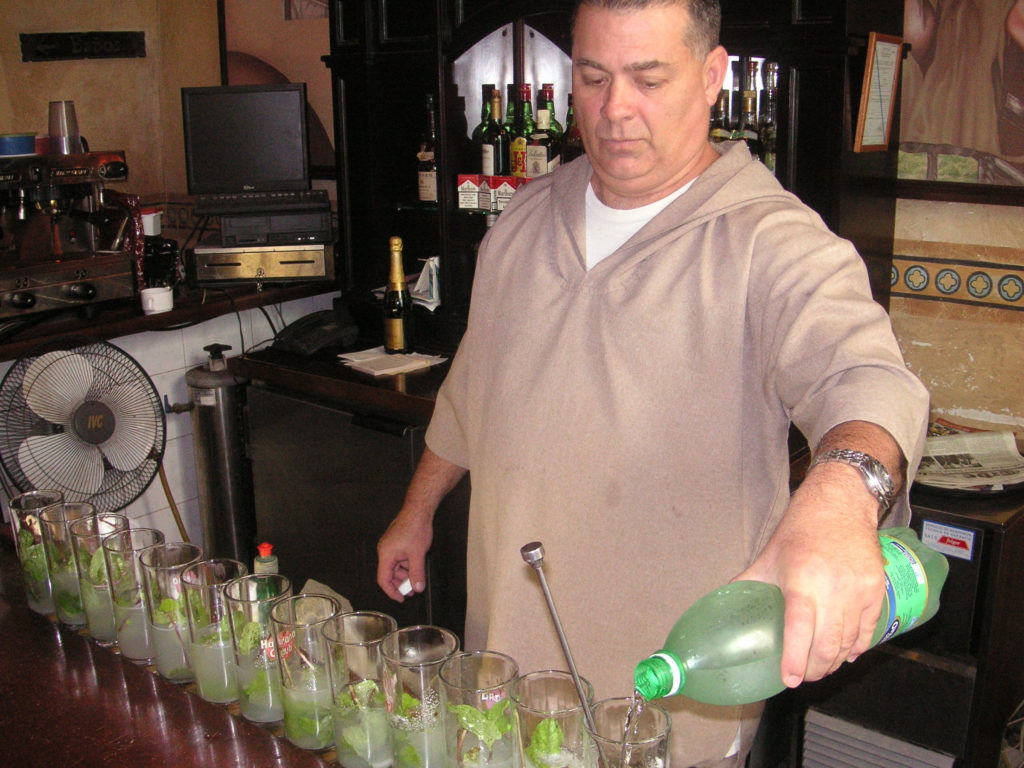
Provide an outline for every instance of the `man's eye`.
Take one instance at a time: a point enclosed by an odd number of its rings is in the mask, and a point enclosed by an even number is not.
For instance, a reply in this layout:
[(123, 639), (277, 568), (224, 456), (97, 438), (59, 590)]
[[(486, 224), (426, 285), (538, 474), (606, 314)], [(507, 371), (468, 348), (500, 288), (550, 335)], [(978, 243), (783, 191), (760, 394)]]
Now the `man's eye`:
[(661, 87), (664, 81), (658, 80), (641, 80), (640, 83), (641, 87), (645, 89), (655, 89)]

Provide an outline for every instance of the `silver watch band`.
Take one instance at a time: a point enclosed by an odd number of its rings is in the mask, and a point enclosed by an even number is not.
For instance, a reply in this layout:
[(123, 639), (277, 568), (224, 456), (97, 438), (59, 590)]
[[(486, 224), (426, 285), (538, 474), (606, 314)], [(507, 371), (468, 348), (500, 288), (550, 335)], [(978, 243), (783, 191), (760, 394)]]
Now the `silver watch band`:
[(869, 455), (852, 449), (834, 448), (825, 451), (817, 455), (810, 464), (808, 470), (820, 464), (831, 462), (845, 463), (857, 468), (860, 472), (868, 489), (878, 500), (883, 512), (888, 510), (894, 502), (896, 497), (895, 486), (891, 476), (883, 464)]

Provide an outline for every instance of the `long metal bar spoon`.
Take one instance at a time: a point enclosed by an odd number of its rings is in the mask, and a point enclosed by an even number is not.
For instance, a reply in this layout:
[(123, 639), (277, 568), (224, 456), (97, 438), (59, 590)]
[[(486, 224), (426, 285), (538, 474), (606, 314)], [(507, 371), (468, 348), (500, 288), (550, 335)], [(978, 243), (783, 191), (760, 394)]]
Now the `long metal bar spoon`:
[[(534, 541), (522, 546), (520, 551), (524, 561), (536, 571), (560, 644), (571, 674), (581, 705), (587, 726), (591, 733), (597, 733), (593, 714), (586, 693), (579, 675), (550, 591), (546, 579), (543, 569), (543, 563), (544, 551), (542, 543)], [(605, 768), (601, 753), (597, 750), (601, 767)]]

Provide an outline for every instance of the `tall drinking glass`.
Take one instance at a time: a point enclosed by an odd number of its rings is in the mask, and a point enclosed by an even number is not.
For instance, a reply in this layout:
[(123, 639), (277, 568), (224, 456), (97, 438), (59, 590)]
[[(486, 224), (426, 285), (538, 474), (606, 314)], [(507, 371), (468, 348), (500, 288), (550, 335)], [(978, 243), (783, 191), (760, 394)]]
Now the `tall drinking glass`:
[(55, 612), (44, 549), (41, 512), (49, 507), (58, 506), (64, 502), (61, 491), (39, 489), (20, 494), (10, 499), (9, 504), (10, 519), (16, 547), (21, 567), (28, 605), (31, 610), (45, 615)]
[(118, 646), (122, 657), (134, 663), (147, 665), (153, 662), (155, 655), (155, 647), (146, 612), (146, 596), (138, 554), (147, 547), (164, 543), (165, 538), (163, 532), (154, 528), (135, 528), (111, 534), (103, 538), (102, 547), (106, 563), (109, 586), (112, 599)]
[(225, 584), (248, 573), (247, 567), (239, 561), (227, 558), (216, 558), (202, 561), (189, 566), (182, 573), (183, 590), (186, 600), (190, 640), (190, 658), (200, 697), (212, 703), (224, 704), (236, 701), (238, 697), (234, 655), (227, 604), (222, 593)]
[(513, 768), (516, 755), (516, 742), (513, 730), (514, 708), (511, 698), (511, 686), (518, 674), (518, 666), (512, 658), (504, 654), (488, 651), (455, 653), (441, 666), (440, 673), (445, 693), (445, 730), (449, 765), (461, 768)]
[[(527, 673), (518, 678), (512, 685), (512, 697), (515, 708), (515, 729), (524, 768), (582, 768), (584, 762), (586, 732), (584, 714), (573, 678), (567, 671), (545, 670)], [(580, 678), (589, 703), (593, 698), (593, 688), (589, 682)]]
[(387, 768), (393, 763), (383, 688), (384, 670), (381, 646), (385, 637), (397, 629), (397, 622), (389, 615), (371, 611), (342, 613), (328, 621), (322, 630), (330, 649), (329, 664), (334, 700), (333, 712), (335, 743), (338, 762), (346, 768)]
[(275, 646), (281, 668), (283, 691), (285, 734), (288, 740), (299, 747), (318, 751), (328, 749), (334, 743), (332, 710), (332, 695), (327, 664), (329, 655), (326, 640), (321, 631), (324, 624), (340, 612), (340, 603), (331, 596), (313, 594), (301, 594), (276, 601), (271, 608), (271, 617)]
[(88, 634), (98, 643), (105, 646), (113, 645), (117, 639), (110, 591), (106, 571), (106, 564), (102, 549), (102, 539), (110, 533), (128, 531), (129, 521), (126, 516), (112, 513), (102, 513), (74, 520), (69, 525), (83, 606), (86, 618)]
[(202, 559), (202, 549), (195, 544), (183, 542), (166, 542), (143, 549), (139, 555), (147, 599), (146, 606), (155, 648), (155, 662), (158, 673), (172, 682), (183, 683), (192, 681), (194, 677), (189, 658), (189, 629), (181, 578), (184, 569)]
[(669, 761), (669, 742), (671, 726), (671, 718), (667, 711), (657, 703), (644, 703), (639, 716), (634, 719), (626, 735), (627, 718), (631, 713), (633, 699), (629, 697), (603, 699), (592, 706), (594, 728), (586, 727), (585, 764), (588, 768), (603, 768), (610, 765), (619, 768), (665, 768)]
[(443, 712), (443, 692), (439, 674), (441, 666), (458, 650), (458, 638), (448, 630), (436, 626), (418, 625), (397, 630), (386, 637), (382, 645), (382, 652), (385, 662), (385, 692), (394, 761), (402, 768), (441, 768), (445, 766), (446, 748)]
[(234, 649), (240, 711), (245, 719), (262, 724), (275, 724), (281, 722), (284, 716), (280, 669), (273, 640), (270, 613), (271, 604), (278, 599), (293, 595), (290, 580), (283, 575), (264, 573), (243, 576), (228, 583), (223, 589), (227, 602)]
[(76, 629), (87, 624), (83, 607), (77, 569), (69, 526), (75, 520), (96, 515), (93, 505), (83, 502), (66, 502), (62, 505), (49, 507), (41, 512), (40, 519), (43, 525), (43, 538), (56, 615), (60, 622)]

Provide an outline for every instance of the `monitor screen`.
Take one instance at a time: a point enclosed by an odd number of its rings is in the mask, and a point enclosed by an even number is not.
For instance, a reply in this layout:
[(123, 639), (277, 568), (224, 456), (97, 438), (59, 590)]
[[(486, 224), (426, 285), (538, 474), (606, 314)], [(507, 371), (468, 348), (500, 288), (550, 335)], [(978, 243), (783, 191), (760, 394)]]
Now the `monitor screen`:
[(310, 185), (308, 164), (305, 83), (272, 85), (199, 87), (182, 89), (183, 122), (188, 190), (190, 194), (225, 193), (308, 189)]

